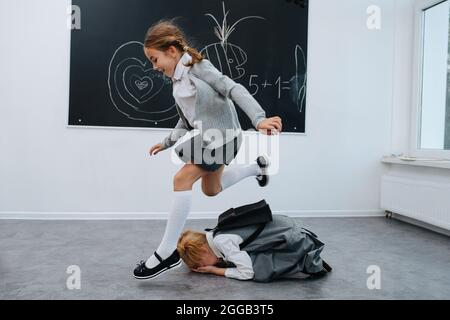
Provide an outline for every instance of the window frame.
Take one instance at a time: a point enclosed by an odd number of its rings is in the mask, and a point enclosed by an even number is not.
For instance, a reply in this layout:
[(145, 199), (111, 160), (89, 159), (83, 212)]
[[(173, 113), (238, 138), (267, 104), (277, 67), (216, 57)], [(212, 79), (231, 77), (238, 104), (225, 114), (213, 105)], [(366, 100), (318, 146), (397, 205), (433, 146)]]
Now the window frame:
[(417, 0), (415, 4), (414, 33), (413, 70), (412, 97), (412, 102), (410, 143), (409, 152), (411, 156), (441, 159), (450, 159), (450, 150), (428, 149), (418, 147), (420, 139), (421, 127), (422, 101), (423, 76), (422, 72), (423, 70), (424, 26), (424, 20), (425, 10), (446, 0)]

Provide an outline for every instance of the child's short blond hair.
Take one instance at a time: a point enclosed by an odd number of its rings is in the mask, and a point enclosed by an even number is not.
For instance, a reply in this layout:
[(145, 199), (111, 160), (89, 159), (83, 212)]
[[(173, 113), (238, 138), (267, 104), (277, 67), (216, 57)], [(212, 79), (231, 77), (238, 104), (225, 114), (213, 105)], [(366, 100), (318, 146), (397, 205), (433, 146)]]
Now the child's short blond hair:
[(206, 234), (202, 232), (200, 232), (189, 230), (183, 232), (178, 241), (177, 250), (182, 260), (186, 263), (189, 268), (193, 269), (198, 267), (204, 254), (205, 250), (205, 245), (207, 245)]

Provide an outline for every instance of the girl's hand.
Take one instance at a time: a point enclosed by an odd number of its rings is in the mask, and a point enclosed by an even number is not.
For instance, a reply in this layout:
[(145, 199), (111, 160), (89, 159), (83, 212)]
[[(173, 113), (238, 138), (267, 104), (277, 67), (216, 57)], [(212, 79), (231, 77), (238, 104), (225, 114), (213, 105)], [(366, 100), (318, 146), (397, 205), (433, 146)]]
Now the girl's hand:
[(217, 267), (213, 266), (202, 266), (204, 267), (200, 267), (192, 269), (194, 272), (203, 273), (213, 273), (213, 275), (215, 270), (216, 272)]
[(262, 121), (258, 124), (257, 130), (258, 130), (263, 133), (269, 135), (276, 134), (282, 131), (282, 121), (280, 117), (276, 116), (274, 117), (268, 118)]
[(163, 147), (162, 143), (159, 143), (157, 144), (152, 147), (151, 148), (149, 152), (150, 156), (152, 155), (156, 155), (158, 153), (163, 150), (164, 147)]
[(209, 273), (220, 276), (225, 276), (225, 272), (226, 268), (221, 268), (214, 266), (205, 266), (203, 267), (199, 267), (195, 269), (192, 269), (192, 271), (202, 273)]

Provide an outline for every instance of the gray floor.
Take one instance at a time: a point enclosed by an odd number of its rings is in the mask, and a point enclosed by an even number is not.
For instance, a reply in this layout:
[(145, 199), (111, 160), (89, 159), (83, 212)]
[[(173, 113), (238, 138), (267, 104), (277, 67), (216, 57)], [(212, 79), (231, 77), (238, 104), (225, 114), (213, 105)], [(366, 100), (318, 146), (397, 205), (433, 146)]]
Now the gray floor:
[[(304, 226), (315, 232), (326, 245), (322, 256), (334, 267), (333, 272), (324, 278), (313, 280), (283, 280), (267, 284), (236, 280), (210, 275), (192, 273), (184, 266), (154, 280), (139, 281), (132, 278), (131, 273), (138, 260), (148, 256), (159, 243), (166, 222), (162, 221), (40, 221), (0, 220), (0, 299), (218, 299), (432, 299), (450, 299), (450, 238), (397, 220), (378, 217), (374, 218), (310, 218), (298, 219)], [(81, 289), (69, 290), (66, 286), (67, 275), (66, 270), (69, 265), (78, 265), (81, 270)], [(366, 272), (369, 265), (378, 265), (381, 271), (381, 289), (369, 290), (366, 282), (370, 275)], [(213, 220), (190, 220), (185, 227), (199, 230), (212, 225)]]

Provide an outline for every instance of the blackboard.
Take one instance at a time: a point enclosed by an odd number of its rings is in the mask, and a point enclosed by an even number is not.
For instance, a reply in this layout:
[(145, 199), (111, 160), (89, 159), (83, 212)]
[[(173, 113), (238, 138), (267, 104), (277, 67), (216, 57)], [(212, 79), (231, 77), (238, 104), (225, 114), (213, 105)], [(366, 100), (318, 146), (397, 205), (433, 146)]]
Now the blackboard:
[[(73, 0), (71, 42), (70, 77), (69, 125), (78, 126), (173, 128), (179, 118), (177, 113), (173, 96), (171, 79), (153, 70), (152, 66), (143, 53), (143, 42), (146, 31), (154, 23), (162, 19), (178, 18), (176, 22), (188, 37), (188, 44), (200, 51), (220, 70), (231, 78), (245, 86), (265, 110), (267, 117), (278, 115), (283, 119), (283, 132), (305, 133), (308, 9), (304, 1), (272, 0), (187, 0), (181, 1), (165, 0)], [(234, 31), (224, 41), (215, 34), (214, 29), (223, 26), (224, 20), (229, 28), (234, 25)], [(252, 128), (250, 120), (235, 103), (243, 130)], [(222, 53), (224, 49), (235, 54), (224, 58)]]

